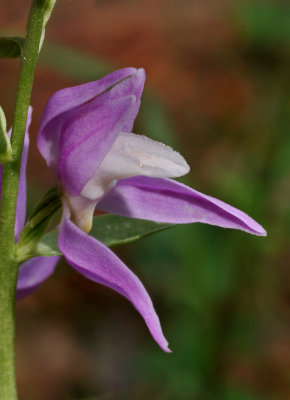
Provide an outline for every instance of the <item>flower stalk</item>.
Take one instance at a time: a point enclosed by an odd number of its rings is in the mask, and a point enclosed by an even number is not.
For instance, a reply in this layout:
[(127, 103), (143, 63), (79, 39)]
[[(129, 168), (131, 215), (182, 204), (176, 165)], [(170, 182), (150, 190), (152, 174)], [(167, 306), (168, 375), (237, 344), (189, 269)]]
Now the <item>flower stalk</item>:
[(2, 185), (0, 219), (0, 317), (1, 321), (0, 328), (0, 400), (17, 400), (17, 393), (15, 379), (14, 342), (14, 314), (15, 298), (17, 275), (17, 263), (15, 255), (15, 242), (14, 233), (17, 197), (20, 173), (21, 160), (22, 154), (28, 109), (30, 101), (35, 69), (38, 57), (44, 26), (47, 21), (49, 5), (55, 3), (48, 0), (33, 0), (27, 24), (27, 32), (24, 46), (21, 58), (21, 64), (11, 137), (12, 161), (4, 164), (2, 170)]

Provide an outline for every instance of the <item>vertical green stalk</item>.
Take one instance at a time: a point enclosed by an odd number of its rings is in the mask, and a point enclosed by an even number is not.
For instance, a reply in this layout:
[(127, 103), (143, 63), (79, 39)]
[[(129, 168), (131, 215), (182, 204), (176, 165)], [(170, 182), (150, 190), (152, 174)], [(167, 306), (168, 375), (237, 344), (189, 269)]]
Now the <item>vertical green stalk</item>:
[(0, 217), (0, 400), (17, 400), (17, 393), (15, 381), (14, 326), (14, 317), (15, 297), (17, 277), (17, 263), (15, 260), (15, 251), (14, 232), (17, 196), (24, 139), (28, 108), (30, 101), (35, 69), (38, 57), (41, 38), (44, 26), (47, 21), (55, 0), (34, 0), (31, 7), (27, 25), (27, 31), (25, 43), (21, 59), (21, 65), (12, 130), (11, 145), (12, 145), (13, 161), (3, 165), (2, 176), (2, 187)]

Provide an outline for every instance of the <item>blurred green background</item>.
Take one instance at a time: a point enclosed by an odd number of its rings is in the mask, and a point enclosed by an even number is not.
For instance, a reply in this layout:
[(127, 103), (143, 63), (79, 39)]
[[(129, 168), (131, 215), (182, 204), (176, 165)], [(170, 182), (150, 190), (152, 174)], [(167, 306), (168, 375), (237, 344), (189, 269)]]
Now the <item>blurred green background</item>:
[[(147, 74), (147, 83), (141, 110), (134, 130), (173, 145), (184, 155), (191, 167), (191, 172), (183, 181), (196, 189), (223, 200), (247, 212), (268, 230), (268, 238), (259, 238), (239, 232), (198, 224), (181, 226), (115, 250), (118, 254), (141, 278), (152, 297), (173, 352), (169, 355), (162, 352), (153, 341), (140, 317), (128, 302), (115, 293), (80, 276), (63, 263), (39, 291), (17, 304), (17, 374), (21, 400), (149, 400), (284, 400), (290, 398), (289, 282), (290, 170), (290, 78), (290, 6), (287, 0), (234, 1), (230, 0), (59, 0), (47, 29), (47, 42), (40, 57), (32, 99), (34, 110), (29, 167), (29, 208), (53, 181), (45, 164), (36, 150), (36, 140), (41, 112), (46, 100), (55, 90), (97, 78), (116, 68), (127, 66), (145, 67)], [(0, 7), (0, 28), (2, 33), (23, 34), (30, 2), (26, 0), (3, 0)], [(0, 102), (11, 124), (19, 65), (17, 60), (0, 60)]]

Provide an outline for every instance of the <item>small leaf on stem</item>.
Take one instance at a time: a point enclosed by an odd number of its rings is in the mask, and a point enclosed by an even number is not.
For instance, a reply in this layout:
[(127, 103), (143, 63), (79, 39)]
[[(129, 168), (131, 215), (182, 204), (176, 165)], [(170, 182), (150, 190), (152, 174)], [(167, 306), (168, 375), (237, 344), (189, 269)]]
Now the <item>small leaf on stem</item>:
[(24, 38), (18, 37), (1, 37), (0, 40), (0, 58), (17, 58), (21, 56), (25, 40)]
[(9, 137), (7, 133), (6, 124), (6, 118), (3, 110), (0, 106), (0, 163), (3, 163), (8, 162), (12, 160), (12, 151)]

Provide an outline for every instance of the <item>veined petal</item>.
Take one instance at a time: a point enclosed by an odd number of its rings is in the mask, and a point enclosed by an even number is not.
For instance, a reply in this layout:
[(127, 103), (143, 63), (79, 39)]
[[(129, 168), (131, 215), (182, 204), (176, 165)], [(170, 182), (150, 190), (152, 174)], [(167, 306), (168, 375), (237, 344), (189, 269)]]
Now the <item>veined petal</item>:
[(179, 177), (189, 172), (189, 167), (184, 158), (170, 147), (144, 136), (122, 132), (117, 138), (95, 174), (85, 186), (81, 192), (82, 196), (92, 200), (96, 200), (103, 196), (114, 185), (117, 180), (140, 175), (154, 177)]
[(122, 130), (124, 125), (129, 117), (136, 100), (135, 96), (132, 95), (115, 100), (95, 102), (86, 106), (85, 109), (79, 108), (69, 120), (64, 125), (59, 147), (58, 176), (66, 192), (71, 196), (78, 196), (81, 192), (86, 183), (90, 180)]
[(147, 292), (141, 282), (136, 276), (114, 253), (101, 243), (83, 232), (74, 224), (69, 219), (64, 213), (62, 221), (60, 226), (58, 238), (58, 245), (61, 251), (70, 265), (87, 278), (111, 288), (127, 298), (139, 312), (144, 319), (153, 337), (159, 345), (165, 351), (169, 353), (168, 344), (162, 332), (159, 319), (153, 307), (152, 302)]
[(135, 95), (136, 101), (124, 126), (124, 130), (131, 130), (140, 105), (140, 98), (143, 90), (145, 78), (145, 73), (143, 69), (128, 68), (124, 68), (108, 75), (99, 80), (81, 85), (64, 89), (56, 92), (49, 99), (43, 111), (38, 139), (38, 148), (47, 163), (55, 172), (57, 164), (59, 153), (58, 149), (62, 125), (79, 107), (93, 101), (99, 96), (107, 92), (112, 92), (111, 96), (111, 100), (130, 95)]
[(153, 178), (140, 176), (133, 178), (129, 178), (119, 181), (100, 201), (96, 207), (101, 210), (123, 216), (148, 220), (152, 220), (158, 222), (178, 224), (199, 222), (229, 228), (242, 230), (260, 236), (265, 236), (266, 232), (263, 227), (243, 212), (215, 198), (203, 194), (180, 183), (173, 180), (160, 178)]
[(58, 256), (51, 257), (36, 257), (29, 260), (25, 262), (20, 266), (19, 271), (17, 285), (17, 300), (18, 300), (31, 293), (37, 289), (42, 283), (45, 280), (52, 274), (60, 257)]
[(141, 96), (144, 88), (145, 78), (145, 72), (143, 68), (141, 68), (136, 70), (136, 71), (130, 78), (123, 81), (120, 85), (116, 86), (118, 90), (122, 89), (122, 91), (135, 96), (136, 100), (134, 107), (132, 107), (130, 116), (129, 116), (123, 129), (124, 132), (132, 132), (133, 128), (134, 121), (139, 111), (140, 106), (141, 102)]
[[(26, 125), (26, 129), (24, 141), (21, 163), (20, 175), (18, 191), (17, 200), (16, 216), (15, 225), (15, 240), (17, 240), (20, 233), (24, 225), (26, 216), (26, 170), (27, 160), (29, 145), (29, 129), (31, 122), (32, 111), (32, 107), (29, 106)], [(1, 198), (2, 176), (2, 168), (0, 164), (0, 200)], [(8, 134), (11, 138), (11, 128)]]

